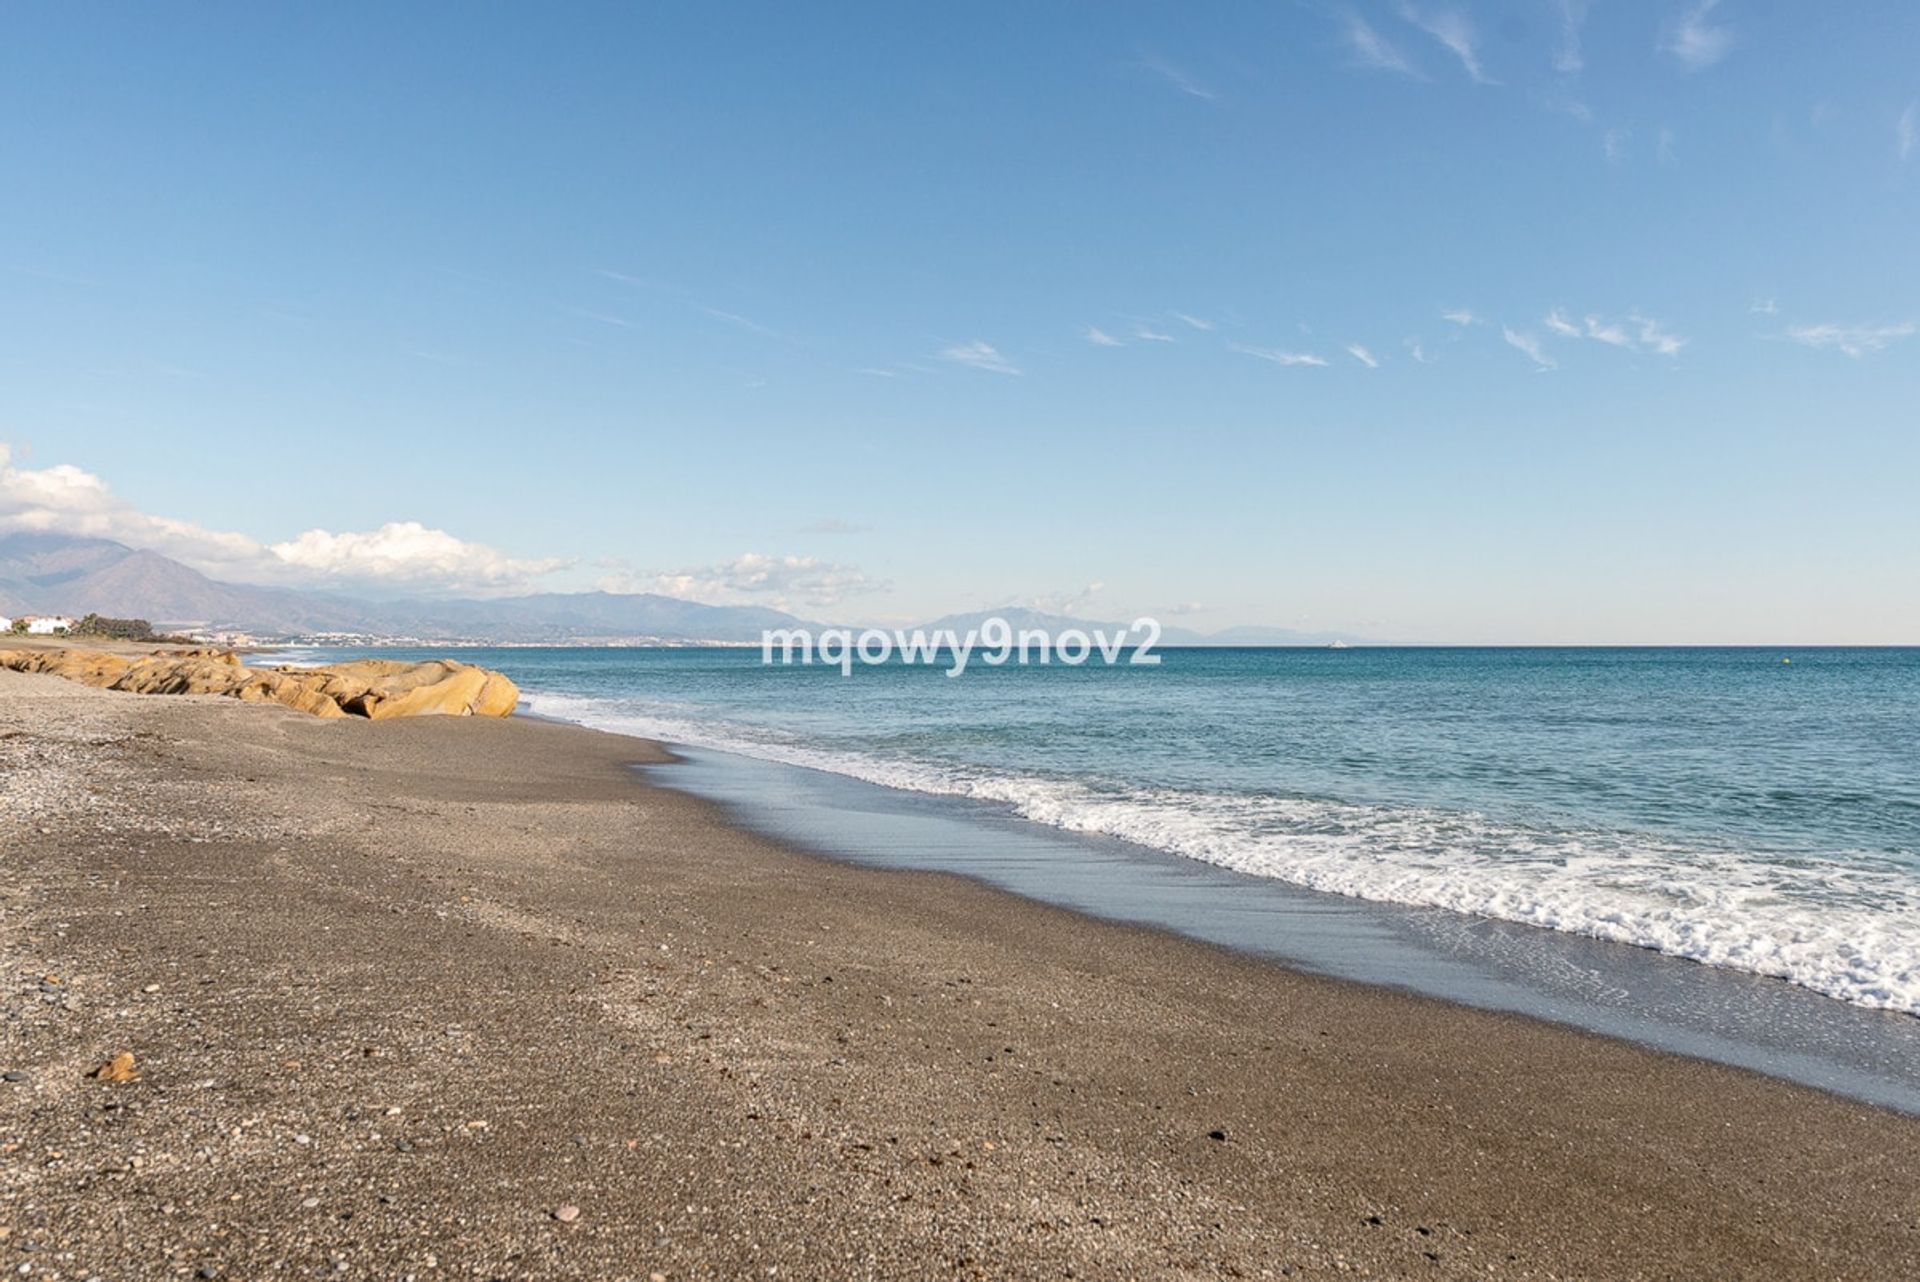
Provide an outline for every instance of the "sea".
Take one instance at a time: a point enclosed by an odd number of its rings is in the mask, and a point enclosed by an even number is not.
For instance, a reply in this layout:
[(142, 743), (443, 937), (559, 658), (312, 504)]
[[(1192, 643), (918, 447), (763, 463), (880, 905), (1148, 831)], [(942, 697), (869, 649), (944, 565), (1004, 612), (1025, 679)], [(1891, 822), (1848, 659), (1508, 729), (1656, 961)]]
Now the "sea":
[(766, 664), (758, 648), (512, 648), (459, 651), (519, 682), (528, 713), (664, 740), (688, 758), (655, 774), (726, 804), (747, 823), (833, 856), (961, 873), (1071, 907), (1197, 936), (1316, 970), (1554, 1018), (1920, 1110), (1920, 679), (1918, 648), (1357, 648), (1163, 648), (1159, 665), (971, 664), (960, 677), (924, 663), (838, 667)]

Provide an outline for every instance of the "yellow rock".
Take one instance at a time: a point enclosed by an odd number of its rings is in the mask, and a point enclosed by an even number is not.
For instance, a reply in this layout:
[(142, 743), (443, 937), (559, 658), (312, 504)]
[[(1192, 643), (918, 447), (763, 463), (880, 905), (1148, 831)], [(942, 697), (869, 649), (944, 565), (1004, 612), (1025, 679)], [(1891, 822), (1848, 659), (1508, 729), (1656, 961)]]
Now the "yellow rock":
[(109, 1082), (124, 1082), (136, 1080), (140, 1075), (136, 1068), (136, 1058), (132, 1053), (123, 1051), (115, 1055), (111, 1059), (95, 1068), (89, 1075), (92, 1079)]
[(321, 717), (357, 716), (372, 719), (425, 715), (510, 715), (518, 701), (517, 686), (500, 673), (448, 659), (416, 663), (371, 659), (320, 668), (251, 669), (241, 664), (235, 653), (191, 650), (153, 653), (132, 659), (104, 652), (72, 650), (0, 650), (0, 668), (57, 675), (92, 686), (144, 694), (213, 694), (254, 702), (273, 702)]

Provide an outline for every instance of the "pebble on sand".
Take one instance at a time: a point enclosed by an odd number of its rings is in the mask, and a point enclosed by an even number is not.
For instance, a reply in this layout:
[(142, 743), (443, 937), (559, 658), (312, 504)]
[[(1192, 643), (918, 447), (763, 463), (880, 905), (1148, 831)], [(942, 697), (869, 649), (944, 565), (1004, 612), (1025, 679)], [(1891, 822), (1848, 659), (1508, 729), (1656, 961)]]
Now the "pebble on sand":
[(577, 1220), (580, 1214), (580, 1210), (576, 1205), (566, 1204), (560, 1206), (553, 1210), (552, 1215), (554, 1219), (562, 1223), (571, 1223)]

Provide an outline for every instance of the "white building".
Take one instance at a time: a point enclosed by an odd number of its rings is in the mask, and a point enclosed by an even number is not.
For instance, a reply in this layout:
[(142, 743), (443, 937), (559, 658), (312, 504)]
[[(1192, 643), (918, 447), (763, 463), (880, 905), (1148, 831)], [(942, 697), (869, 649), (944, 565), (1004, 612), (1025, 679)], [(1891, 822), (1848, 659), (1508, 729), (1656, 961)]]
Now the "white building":
[(13, 620), (4, 616), (0, 616), (0, 635), (11, 631)]
[(75, 624), (75, 620), (66, 617), (54, 616), (42, 616), (28, 619), (27, 630), (28, 635), (50, 635), (69, 632)]

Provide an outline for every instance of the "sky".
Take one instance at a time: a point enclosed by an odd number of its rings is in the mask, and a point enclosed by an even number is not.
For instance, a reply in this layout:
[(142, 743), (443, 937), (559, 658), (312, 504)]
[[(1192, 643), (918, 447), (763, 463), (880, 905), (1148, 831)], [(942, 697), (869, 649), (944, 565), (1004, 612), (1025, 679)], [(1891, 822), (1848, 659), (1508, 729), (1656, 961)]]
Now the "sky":
[(1011, 603), (1202, 629), (1254, 623), (1430, 643), (1920, 643), (1920, 5), (1890, 0), (1814, 6), (1763, 0), (1397, 4), (245, 4), (0, 6), (0, 527), (95, 533), (172, 554), (222, 578), (396, 594), (648, 589), (847, 622), (900, 622)]

